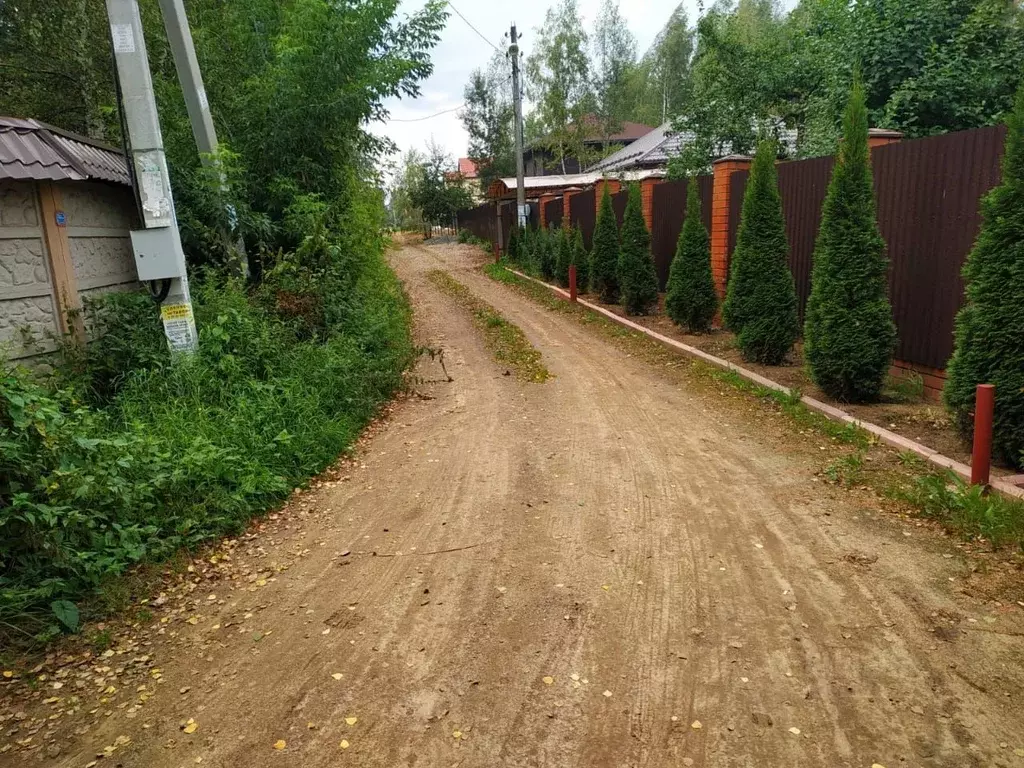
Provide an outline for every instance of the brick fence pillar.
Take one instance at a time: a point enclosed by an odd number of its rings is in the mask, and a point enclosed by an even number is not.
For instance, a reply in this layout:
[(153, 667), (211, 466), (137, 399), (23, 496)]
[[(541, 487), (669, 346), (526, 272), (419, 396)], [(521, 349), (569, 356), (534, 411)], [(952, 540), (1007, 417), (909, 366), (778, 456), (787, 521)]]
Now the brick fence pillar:
[(900, 142), (903, 137), (903, 133), (899, 131), (879, 128), (870, 128), (868, 134), (868, 142), (869, 150), (878, 147)]
[(570, 201), (573, 195), (577, 194), (578, 190), (574, 190), (572, 191), (567, 191), (563, 193), (563, 213), (562, 224), (563, 228), (567, 230), (571, 229), (570, 208)]
[(728, 276), (729, 218), (731, 186), (731, 176), (738, 171), (749, 170), (753, 158), (740, 155), (732, 155), (713, 161), (713, 175), (712, 224), (710, 236), (711, 242), (711, 256), (713, 279), (720, 298), (725, 298)]
[(538, 199), (540, 229), (547, 229), (546, 213), (545, 208), (547, 203), (554, 199), (555, 195), (543, 195)]
[(595, 213), (599, 212), (601, 199), (603, 195), (604, 186), (608, 187), (609, 194), (613, 195), (619, 191), (621, 186), (619, 181), (612, 179), (602, 179), (595, 183)]
[(661, 179), (655, 178), (644, 179), (641, 183), (641, 197), (643, 217), (649, 232), (652, 230), (653, 222), (653, 196), (654, 188), (657, 184), (661, 183)]

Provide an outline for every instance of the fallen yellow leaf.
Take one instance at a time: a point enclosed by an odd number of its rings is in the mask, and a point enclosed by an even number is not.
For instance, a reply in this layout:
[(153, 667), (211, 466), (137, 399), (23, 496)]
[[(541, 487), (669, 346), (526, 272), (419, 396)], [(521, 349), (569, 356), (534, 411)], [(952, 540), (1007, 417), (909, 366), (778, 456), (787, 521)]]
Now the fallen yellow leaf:
[(341, 749), (345, 749), (349, 748), (350, 744), (348, 741), (343, 739), (342, 741), (341, 739), (340, 745), (339, 745)]
[(334, 673), (330, 676), (335, 680), (340, 680), (344, 677), (342, 673)]
[(194, 719), (190, 718), (187, 722), (183, 729), (184, 733), (191, 734), (195, 732), (198, 728), (198, 723)]
[(554, 681), (553, 677), (549, 676), (546, 676), (542, 678), (542, 680), (546, 685), (551, 685)]
[(286, 745), (286, 740), (279, 740), (274, 743), (273, 748), (276, 750), (281, 750), (285, 749)]
[(354, 716), (350, 716), (352, 717), (346, 717), (345, 720), (346, 724), (350, 726), (355, 725), (358, 720), (358, 718)]
[(610, 589), (610, 585), (602, 585), (602, 589), (606, 591), (607, 591)]
[(695, 720), (691, 725), (691, 728), (695, 730), (699, 730), (703, 727), (701, 722), (699, 720)]
[(3, 674), (3, 677), (9, 679), (13, 677), (13, 671), (9, 670), (4, 670), (2, 674)]
[(463, 735), (461, 731), (459, 730), (454, 730), (452, 736), (453, 734), (453, 738), (457, 739), (461, 739)]

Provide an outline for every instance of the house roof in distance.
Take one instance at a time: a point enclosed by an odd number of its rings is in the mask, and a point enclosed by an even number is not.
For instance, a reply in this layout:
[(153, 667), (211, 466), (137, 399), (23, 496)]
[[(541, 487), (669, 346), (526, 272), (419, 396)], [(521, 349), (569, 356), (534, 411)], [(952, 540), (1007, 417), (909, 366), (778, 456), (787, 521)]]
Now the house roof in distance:
[(473, 179), (478, 177), (478, 166), (471, 158), (458, 158), (458, 173), (467, 179)]
[(33, 180), (67, 180), (76, 181), (94, 179), (114, 182), (130, 186), (131, 182), (124, 155), (119, 149), (32, 119), (0, 117), (0, 179)]

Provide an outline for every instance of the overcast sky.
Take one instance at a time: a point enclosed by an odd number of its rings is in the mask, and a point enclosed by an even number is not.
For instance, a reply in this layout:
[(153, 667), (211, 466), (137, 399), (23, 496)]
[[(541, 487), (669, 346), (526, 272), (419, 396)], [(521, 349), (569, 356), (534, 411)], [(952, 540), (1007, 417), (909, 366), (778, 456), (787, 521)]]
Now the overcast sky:
[[(438, 46), (433, 50), (434, 74), (421, 85), (422, 95), (417, 99), (390, 99), (386, 103), (392, 118), (387, 124), (376, 123), (370, 127), (374, 133), (391, 138), (403, 152), (411, 147), (423, 149), (431, 138), (446, 148), (453, 157), (466, 156), (467, 137), (456, 110), (422, 120), (445, 110), (454, 110), (463, 103), (463, 90), (472, 70), (486, 65), (494, 49), (453, 12), (450, 16)], [(514, 20), (521, 35), (524, 54), (529, 57), (536, 36), (535, 28), (542, 23), (546, 10), (554, 0), (521, 0), (513, 4), (501, 4), (488, 0), (453, 0), (457, 9), (488, 40), (503, 50), (508, 44), (504, 35)], [(680, 0), (620, 0), (620, 10), (637, 40), (639, 53), (646, 51)], [(586, 30), (590, 32), (601, 0), (578, 0)], [(423, 6), (423, 0), (404, 0), (399, 12), (408, 14)], [(691, 24), (697, 20), (697, 0), (683, 0)], [(794, 7), (797, 0), (783, 0), (783, 7)]]

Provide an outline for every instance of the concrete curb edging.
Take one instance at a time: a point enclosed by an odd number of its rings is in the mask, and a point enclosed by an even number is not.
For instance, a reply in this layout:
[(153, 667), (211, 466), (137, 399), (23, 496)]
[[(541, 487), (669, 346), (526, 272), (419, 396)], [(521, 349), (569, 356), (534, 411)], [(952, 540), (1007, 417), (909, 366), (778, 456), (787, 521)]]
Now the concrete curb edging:
[[(854, 425), (876, 436), (882, 443), (902, 451), (908, 451), (933, 464), (952, 471), (965, 480), (970, 480), (970, 467), (943, 455), (934, 449), (904, 437), (870, 422), (863, 421), (840, 409), (808, 396), (802, 396), (801, 401), (807, 408), (837, 422)], [(792, 390), (757, 373), (647, 328), (593, 303), (577, 298), (577, 303), (610, 319), (619, 324), (642, 333), (662, 343), (716, 367), (734, 372), (744, 378), (763, 387), (787, 394), (792, 394)], [(989, 487), (1007, 497), (1024, 499), (1024, 488), (994, 478)], [(543, 286), (565, 299), (569, 299), (569, 292), (513, 269), (504, 267), (514, 274)]]

